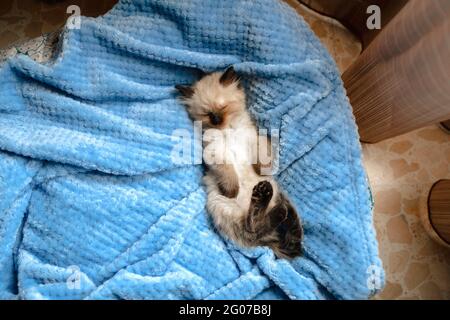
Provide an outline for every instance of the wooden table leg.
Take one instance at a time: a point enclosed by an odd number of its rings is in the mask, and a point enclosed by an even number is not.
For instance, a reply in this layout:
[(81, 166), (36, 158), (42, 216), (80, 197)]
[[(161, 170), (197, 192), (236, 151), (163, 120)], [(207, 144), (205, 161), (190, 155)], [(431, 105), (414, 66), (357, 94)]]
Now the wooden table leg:
[(434, 239), (450, 247), (450, 180), (438, 180), (432, 187), (429, 193), (428, 200), (428, 219), (433, 231), (435, 231), (431, 235)]
[(359, 129), (361, 141), (374, 143), (430, 124), (436, 124), (450, 118), (450, 1), (446, 0), (425, 1), (421, 0), (410, 0), (369, 45), (357, 60), (343, 75), (343, 79)]

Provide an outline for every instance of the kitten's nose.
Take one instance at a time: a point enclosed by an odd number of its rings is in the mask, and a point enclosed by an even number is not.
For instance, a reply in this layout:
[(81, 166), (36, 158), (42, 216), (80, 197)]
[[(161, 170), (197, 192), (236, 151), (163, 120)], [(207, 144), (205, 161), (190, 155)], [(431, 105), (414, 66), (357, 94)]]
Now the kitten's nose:
[(211, 124), (216, 125), (217, 125), (221, 124), (223, 120), (222, 116), (212, 112), (211, 112), (208, 114)]

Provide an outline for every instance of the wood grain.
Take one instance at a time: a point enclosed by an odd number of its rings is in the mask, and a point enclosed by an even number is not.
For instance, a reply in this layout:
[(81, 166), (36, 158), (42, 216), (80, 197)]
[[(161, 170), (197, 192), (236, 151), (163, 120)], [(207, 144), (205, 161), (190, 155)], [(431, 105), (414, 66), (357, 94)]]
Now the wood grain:
[(378, 35), (356, 61), (342, 76), (351, 102), (362, 141), (374, 143), (427, 125), (450, 119), (450, 1), (446, 0), (423, 1), (419, 0), (410, 0)]
[(434, 184), (430, 191), (428, 201), (428, 206), (429, 216), (430, 222), (435, 231), (446, 243), (450, 244), (450, 180), (440, 180)]

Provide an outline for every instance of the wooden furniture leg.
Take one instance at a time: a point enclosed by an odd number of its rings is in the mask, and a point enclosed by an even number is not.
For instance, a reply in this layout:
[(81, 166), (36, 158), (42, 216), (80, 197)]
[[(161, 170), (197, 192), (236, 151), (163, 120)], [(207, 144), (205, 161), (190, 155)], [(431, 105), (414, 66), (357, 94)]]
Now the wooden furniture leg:
[(450, 247), (450, 180), (438, 180), (431, 188), (428, 198), (428, 217), (422, 221), (425, 223), (425, 228), (433, 239), (446, 246)]
[(361, 141), (373, 143), (425, 126), (450, 119), (450, 1), (446, 0), (425, 1), (421, 0), (410, 0), (369, 45), (357, 60), (343, 75), (343, 79), (359, 129)]

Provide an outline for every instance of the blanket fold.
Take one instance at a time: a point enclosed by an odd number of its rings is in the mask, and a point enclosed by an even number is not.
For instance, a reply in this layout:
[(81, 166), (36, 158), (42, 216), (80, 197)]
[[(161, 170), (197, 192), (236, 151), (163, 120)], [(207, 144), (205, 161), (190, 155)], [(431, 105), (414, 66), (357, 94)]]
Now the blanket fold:
[[(367, 298), (382, 287), (383, 277), (372, 221), (369, 189), (361, 160), (361, 151), (351, 109), (334, 62), (303, 20), (287, 5), (275, 0), (251, 1), (247, 0), (205, 1), (121, 0), (109, 13), (96, 19), (82, 17), (80, 29), (64, 29), (58, 57), (42, 65), (21, 54), (0, 66), (0, 249), (0, 298), (21, 299), (343, 299)], [(194, 82), (199, 71), (221, 70), (232, 64), (242, 76), (250, 110), (260, 127), (278, 131), (280, 152), (277, 180), (296, 205), (303, 221), (305, 255), (292, 261), (276, 259), (268, 248), (240, 249), (216, 233), (205, 210), (205, 192), (202, 185), (203, 167), (198, 161), (198, 143), (192, 122), (176, 97), (175, 84)], [(182, 146), (183, 161), (173, 161)]]

